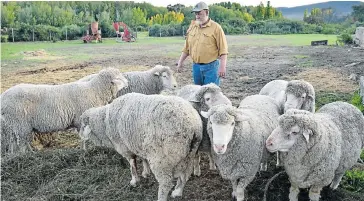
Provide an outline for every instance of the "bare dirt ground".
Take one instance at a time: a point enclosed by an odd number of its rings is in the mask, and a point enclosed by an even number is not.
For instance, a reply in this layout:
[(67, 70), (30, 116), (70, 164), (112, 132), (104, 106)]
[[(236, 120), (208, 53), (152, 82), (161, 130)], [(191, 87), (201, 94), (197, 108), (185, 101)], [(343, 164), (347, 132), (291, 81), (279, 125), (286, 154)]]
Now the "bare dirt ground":
[[(157, 183), (153, 176), (147, 179), (142, 178), (141, 185), (135, 188), (128, 186), (130, 179), (128, 164), (112, 150), (95, 149), (85, 152), (78, 149), (77, 137), (71, 132), (58, 134), (55, 138), (50, 152), (40, 152), (17, 157), (2, 163), (2, 181), (3, 185), (2, 196), (5, 200), (125, 200), (156, 200), (157, 190)], [(304, 79), (312, 83), (316, 90), (319, 98), (334, 94), (334, 99), (347, 100), (358, 87), (357, 82), (349, 79), (349, 75), (353, 73), (364, 76), (364, 49), (325, 46), (317, 47), (306, 46), (292, 47), (251, 47), (232, 45), (229, 48), (228, 69), (226, 78), (222, 80), (221, 86), (223, 91), (232, 101), (234, 106), (238, 106), (239, 102), (248, 95), (257, 94), (264, 85), (273, 79)], [(181, 47), (180, 45), (149, 44), (145, 46), (102, 47), (98, 49), (86, 48), (81, 50), (73, 49), (66, 49), (70, 52), (82, 51), (87, 54), (104, 55), (84, 62), (70, 62), (54, 59), (36, 67), (8, 72), (1, 75), (2, 81), (1, 91), (21, 82), (57, 84), (70, 82), (97, 71), (103, 67), (110, 66), (119, 67), (122, 71), (145, 70), (157, 64), (169, 65), (174, 69)], [(231, 200), (231, 187), (230, 182), (221, 179), (217, 171), (209, 171), (207, 159), (204, 155), (202, 159), (202, 175), (198, 177), (192, 177), (185, 187), (183, 198), (173, 200), (185, 201), (221, 201)], [(283, 169), (275, 167), (273, 159), (267, 172), (258, 173), (255, 180), (247, 187), (246, 201), (262, 201), (266, 182), (274, 175)], [(281, 174), (271, 183), (267, 196), (268, 201), (288, 201), (289, 182), (286, 174)], [(340, 201), (349, 200), (364, 201), (362, 193), (350, 193), (340, 188), (336, 191), (324, 189), (321, 200), (329, 201)], [(184, 72), (175, 75), (180, 86), (192, 84), (191, 69), (191, 60), (186, 60)], [(300, 196), (300, 201), (308, 201), (308, 195), (307, 190), (303, 190)], [(60, 147), (67, 148), (64, 152), (56, 149)], [(37, 147), (43, 146), (36, 142)], [(48, 54), (42, 53), (43, 58)]]

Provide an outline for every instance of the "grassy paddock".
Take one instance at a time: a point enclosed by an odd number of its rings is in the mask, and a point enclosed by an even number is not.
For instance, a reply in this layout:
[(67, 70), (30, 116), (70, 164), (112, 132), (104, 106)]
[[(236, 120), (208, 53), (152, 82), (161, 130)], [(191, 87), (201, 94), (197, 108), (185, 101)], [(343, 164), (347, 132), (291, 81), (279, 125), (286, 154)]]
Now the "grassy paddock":
[[(180, 36), (176, 37), (148, 37), (146, 32), (139, 33), (137, 42), (132, 43), (116, 42), (114, 38), (107, 38), (103, 39), (103, 43), (98, 43), (84, 44), (82, 40), (64, 41), (59, 41), (55, 43), (51, 42), (27, 42), (5, 43), (1, 43), (1, 57), (2, 61), (21, 59), (25, 58), (23, 52), (28, 51), (35, 51), (43, 49), (54, 56), (64, 56), (68, 48), (78, 50), (71, 53), (73, 55), (82, 54), (82, 49), (93, 47), (97, 47), (101, 48), (105, 46), (135, 46), (153, 44), (167, 45), (172, 44), (176, 45), (176, 51), (180, 52), (181, 47), (184, 43), (183, 37)], [(306, 35), (300, 34), (292, 34), (290, 35), (241, 35), (227, 36), (229, 45), (234, 46), (239, 45), (269, 46), (299, 46), (310, 45), (310, 42), (314, 40), (328, 40), (330, 45), (334, 45), (336, 40), (337, 35), (307, 34)], [(86, 61), (89, 58), (85, 57)]]

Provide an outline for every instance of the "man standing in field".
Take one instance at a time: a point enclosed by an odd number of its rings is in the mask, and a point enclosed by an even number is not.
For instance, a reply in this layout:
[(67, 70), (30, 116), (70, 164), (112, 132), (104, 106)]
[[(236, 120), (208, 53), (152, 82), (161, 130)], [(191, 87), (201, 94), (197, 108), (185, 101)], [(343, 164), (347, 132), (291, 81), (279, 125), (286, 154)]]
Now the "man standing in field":
[(220, 77), (225, 77), (228, 50), (226, 38), (223, 30), (220, 25), (209, 18), (209, 10), (207, 4), (203, 2), (199, 2), (192, 10), (195, 14), (196, 18), (195, 23), (191, 25), (189, 32), (188, 32), (185, 44), (177, 66), (177, 72), (181, 72), (184, 60), (190, 55), (193, 61), (193, 80), (196, 85), (203, 85), (211, 83), (214, 83), (219, 86), (220, 82)]

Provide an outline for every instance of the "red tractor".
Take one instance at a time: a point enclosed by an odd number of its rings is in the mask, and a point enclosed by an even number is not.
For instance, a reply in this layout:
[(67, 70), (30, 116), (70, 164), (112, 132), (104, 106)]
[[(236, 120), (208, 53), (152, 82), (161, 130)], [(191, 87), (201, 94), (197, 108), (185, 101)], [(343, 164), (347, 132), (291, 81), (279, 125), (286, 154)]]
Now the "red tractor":
[[(135, 42), (136, 40), (136, 38), (134, 34), (129, 31), (128, 27), (125, 23), (121, 22), (115, 22), (114, 21), (113, 26), (116, 32), (117, 36), (117, 40), (118, 40), (120, 36), (121, 40), (121, 41), (130, 42)], [(119, 31), (119, 26), (123, 26), (124, 31), (122, 32)]]
[(98, 22), (92, 22), (91, 25), (91, 30), (92, 34), (90, 36), (89, 32), (89, 28), (86, 32), (86, 35), (82, 37), (82, 40), (85, 42), (83, 43), (88, 43), (93, 41), (98, 42), (102, 42), (101, 34), (101, 30), (98, 30)]

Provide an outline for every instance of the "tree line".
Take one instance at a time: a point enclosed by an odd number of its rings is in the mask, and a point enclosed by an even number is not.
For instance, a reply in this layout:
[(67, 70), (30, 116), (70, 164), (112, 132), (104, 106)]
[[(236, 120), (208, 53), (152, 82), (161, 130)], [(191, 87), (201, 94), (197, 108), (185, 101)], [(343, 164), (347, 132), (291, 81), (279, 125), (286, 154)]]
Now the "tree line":
[[(157, 7), (147, 3), (136, 3), (132, 1), (98, 2), (82, 2), (78, 1), (52, 2), (39, 1), (17, 2), (8, 1), (1, 3), (1, 27), (4, 33), (9, 35), (9, 28), (13, 28), (15, 32), (15, 41), (29, 41), (35, 38), (35, 40), (49, 40), (50, 37), (57, 40), (62, 39), (78, 39), (88, 30), (91, 22), (98, 21), (103, 37), (114, 37), (116, 34), (112, 23), (122, 21), (135, 31), (149, 31), (149, 35), (154, 36), (160, 36), (183, 35), (185, 31), (195, 16), (191, 13), (192, 7), (187, 7), (182, 4), (169, 5), (166, 7)], [(274, 8), (269, 0), (265, 6), (262, 2), (257, 6), (243, 6), (239, 3), (225, 2), (217, 3), (209, 6), (210, 10), (210, 17), (215, 21), (221, 24), (224, 30), (228, 34), (247, 34), (252, 33), (271, 34), (294, 33), (319, 33), (323, 32), (331, 33), (339, 30), (337, 25), (331, 23), (338, 22), (333, 9), (316, 9), (311, 11), (310, 14), (306, 11), (303, 21), (294, 21), (285, 19), (281, 12)], [(363, 5), (354, 8), (354, 11), (350, 19), (355, 19), (363, 23)]]

